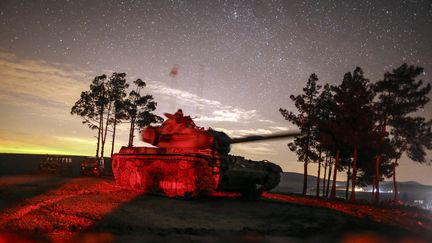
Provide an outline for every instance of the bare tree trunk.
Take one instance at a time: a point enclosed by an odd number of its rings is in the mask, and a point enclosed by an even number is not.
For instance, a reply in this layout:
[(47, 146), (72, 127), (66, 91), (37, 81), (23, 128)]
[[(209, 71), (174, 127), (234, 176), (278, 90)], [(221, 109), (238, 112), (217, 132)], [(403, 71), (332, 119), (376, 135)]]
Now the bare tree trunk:
[(378, 155), (376, 160), (375, 167), (375, 173), (374, 180), (375, 184), (374, 201), (376, 203), (378, 203), (380, 199), (379, 182), (381, 176), (380, 175), (381, 156), (382, 155)]
[(129, 140), (128, 147), (133, 147), (134, 130), (135, 128), (134, 129), (135, 121), (135, 117), (132, 117), (131, 119), (131, 123), (129, 136)]
[[(104, 150), (107, 134), (109, 121), (111, 110), (111, 102), (110, 102), (108, 107), (106, 121), (105, 125), (104, 132), (102, 139), (102, 142), (101, 157), (105, 156), (104, 155)], [(102, 121), (102, 125), (104, 125), (103, 123), (103, 119)]]
[(329, 194), (330, 186), (330, 182), (332, 171), (332, 158), (330, 155), (329, 164), (329, 169), (328, 173), (326, 193), (325, 197), (328, 198)]
[(99, 151), (100, 143), (101, 127), (99, 122), (98, 133), (97, 141), (96, 156), (94, 157), (99, 157)]
[(398, 199), (398, 190), (396, 178), (396, 168), (398, 164), (397, 162), (398, 160), (397, 158), (393, 164), (393, 186), (394, 190), (393, 188), (394, 196), (394, 201), (397, 201)]
[(350, 199), (351, 201), (355, 201), (356, 199), (356, 195), (355, 188), (356, 184), (357, 168), (357, 144), (354, 145), (353, 163), (353, 170), (352, 174), (351, 193)]
[(335, 164), (333, 176), (332, 187), (331, 191), (330, 198), (334, 199), (336, 196), (336, 179), (337, 175), (338, 167), (340, 152), (341, 151), (337, 150), (335, 161)]
[(104, 130), (103, 125), (103, 108), (100, 113), (99, 127), (100, 131), (100, 139), (101, 143), (99, 144), (101, 144), (100, 149), (100, 155), (96, 156), (99, 157), (103, 157), (103, 149), (104, 151), (103, 147), (104, 147), (102, 142), (103, 138), (103, 134)]
[(347, 175), (346, 183), (345, 194), (345, 199), (348, 200), (349, 184), (350, 179), (351, 177), (350, 172), (351, 174), (351, 163), (348, 162)]
[(100, 157), (102, 157), (103, 159), (104, 153), (104, 148), (105, 142), (103, 138), (104, 134), (103, 136), (104, 133), (103, 122), (102, 120), (102, 124), (101, 137), (101, 148)]
[[(381, 163), (381, 154), (378, 154), (377, 158), (376, 156), (375, 169), (375, 187), (376, 191), (374, 195), (374, 202), (377, 203), (379, 202), (380, 198), (379, 186), (379, 182), (381, 177), (380, 171)], [(384, 141), (384, 139), (386, 132), (387, 117), (385, 117), (384, 120), (381, 136), (380, 143), (380, 145), (382, 145)]]
[(111, 153), (111, 157), (112, 157), (114, 149), (115, 140), (116, 130), (117, 120), (116, 118), (114, 119), (113, 130), (112, 140)]
[(322, 196), (323, 197), (325, 196), (326, 182), (327, 169), (328, 165), (328, 157), (326, 154), (325, 159), (324, 168), (323, 181)]
[(307, 172), (308, 168), (307, 169), (308, 165), (308, 160), (306, 157), (304, 164), (304, 174), (303, 187), (302, 194), (305, 195), (306, 195), (307, 191), (307, 186), (308, 170)]
[(307, 191), (307, 187), (308, 169), (309, 151), (309, 146), (310, 132), (308, 128), (307, 141), (306, 152), (305, 156), (304, 167), (304, 172), (303, 189), (302, 194), (305, 195), (306, 195)]
[(319, 150), (318, 167), (317, 180), (316, 193), (316, 197), (319, 197), (320, 187), (320, 178), (321, 162), (321, 145), (319, 146)]

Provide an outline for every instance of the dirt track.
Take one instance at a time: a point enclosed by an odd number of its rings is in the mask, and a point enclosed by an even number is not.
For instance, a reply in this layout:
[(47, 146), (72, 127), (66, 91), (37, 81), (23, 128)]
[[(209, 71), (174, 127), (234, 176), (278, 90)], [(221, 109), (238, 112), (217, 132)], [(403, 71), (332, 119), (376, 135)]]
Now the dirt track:
[(155, 196), (144, 195), (140, 192), (116, 187), (111, 178), (65, 178), (42, 176), (16, 176), (12, 177), (0, 177), (0, 233), (0, 239), (11, 240), (24, 239), (46, 241), (74, 240), (87, 242), (93, 240), (123, 242), (139, 242), (143, 241), (158, 242), (208, 241), (215, 242), (223, 241), (268, 242), (349, 242), (355, 240), (366, 239), (370, 242), (401, 242), (408, 239), (431, 243), (431, 233), (419, 230), (419, 228), (405, 229), (387, 224), (374, 222), (367, 217), (360, 218), (331, 209), (290, 203), (262, 198), (257, 201), (245, 201), (238, 198), (221, 197), (213, 198), (206, 198), (190, 201), (171, 199)]

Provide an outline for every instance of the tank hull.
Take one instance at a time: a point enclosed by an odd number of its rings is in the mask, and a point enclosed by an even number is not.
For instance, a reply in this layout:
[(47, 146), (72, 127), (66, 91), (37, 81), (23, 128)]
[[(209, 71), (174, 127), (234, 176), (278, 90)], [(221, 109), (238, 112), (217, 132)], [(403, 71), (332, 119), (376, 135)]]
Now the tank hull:
[(229, 156), (220, 156), (212, 150), (197, 150), (181, 148), (158, 148), (136, 147), (131, 148), (123, 147), (119, 153), (113, 155), (112, 160), (112, 168), (116, 183), (120, 186), (135, 188), (153, 194), (160, 194), (168, 197), (185, 198), (192, 198), (207, 195), (220, 194), (221, 192), (238, 193), (250, 198), (256, 198), (264, 191), (272, 190), (279, 182), (281, 169), (277, 165), (264, 161), (255, 161), (247, 160), (242, 157), (227, 155)]
[(130, 187), (154, 194), (160, 194), (169, 197), (189, 198), (211, 193), (214, 189), (218, 187), (219, 178), (218, 167), (218, 158), (209, 156), (205, 154), (183, 153), (187, 151), (176, 150), (178, 151), (156, 148), (141, 148), (124, 148), (118, 154), (114, 154), (112, 158), (112, 168), (116, 183), (120, 186)]

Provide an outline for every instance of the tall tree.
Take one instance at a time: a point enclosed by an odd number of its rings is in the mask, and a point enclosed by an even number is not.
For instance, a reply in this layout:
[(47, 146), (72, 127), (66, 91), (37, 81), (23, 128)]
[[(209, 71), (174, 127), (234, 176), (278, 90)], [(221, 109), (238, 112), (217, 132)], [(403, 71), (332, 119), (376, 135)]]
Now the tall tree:
[(156, 108), (157, 103), (156, 103), (151, 95), (141, 95), (141, 90), (146, 86), (145, 82), (140, 79), (134, 80), (135, 89), (130, 92), (126, 105), (130, 121), (130, 126), (128, 147), (133, 147), (134, 134), (137, 126), (138, 128), (142, 128), (153, 123), (158, 123), (164, 121), (161, 117), (152, 113)]
[[(430, 83), (424, 85), (422, 80), (415, 81), (423, 72), (423, 67), (411, 66), (404, 64), (390, 72), (385, 73), (384, 79), (377, 82), (375, 86), (375, 90), (378, 94), (378, 99), (376, 109), (380, 117), (381, 141), (384, 141), (385, 137), (390, 135), (393, 136), (393, 142), (397, 147), (398, 152), (395, 160), (399, 158), (405, 151), (412, 160), (423, 163), (425, 162), (425, 149), (431, 149), (431, 122), (419, 117), (413, 117), (414, 113), (425, 106), (430, 100), (427, 96), (431, 89)], [(379, 182), (381, 178), (380, 165), (383, 155), (382, 151), (376, 158), (375, 162), (376, 166), (374, 187), (377, 189), (374, 198), (376, 203), (379, 201)], [(395, 164), (394, 170), (397, 168)], [(388, 128), (389, 132), (386, 132)]]
[[(102, 128), (101, 143), (101, 152), (100, 156), (102, 157), (104, 156), (104, 152), (108, 131), (109, 126), (114, 124), (112, 123), (116, 121), (115, 117), (116, 113), (115, 107), (116, 109), (116, 103), (122, 102), (122, 101), (126, 95), (125, 91), (128, 86), (125, 78), (127, 73), (118, 73), (114, 72), (108, 80), (103, 84), (105, 88), (104, 94), (105, 108), (105, 118), (102, 117), (101, 124)], [(115, 135), (115, 133), (112, 134)]]
[(390, 156), (394, 159), (392, 166), (394, 200), (397, 200), (398, 191), (396, 179), (396, 168), (398, 165), (398, 161), (403, 154), (406, 153), (407, 157), (414, 161), (424, 164), (430, 165), (432, 161), (426, 159), (426, 150), (432, 150), (432, 120), (427, 121), (424, 117), (403, 117), (391, 122), (393, 128), (391, 132), (393, 145), (394, 145), (394, 154)]
[[(352, 156), (352, 159), (341, 160), (347, 162), (347, 173), (348, 177), (351, 174), (351, 200), (355, 200), (355, 190), (358, 167), (357, 158), (358, 160), (358, 151), (368, 143), (369, 134), (373, 132), (374, 126), (374, 118), (373, 99), (375, 95), (370, 84), (368, 79), (364, 78), (363, 72), (361, 68), (357, 67), (352, 74), (350, 73), (346, 73), (342, 82), (341, 85), (334, 88), (335, 95), (334, 95), (337, 106), (337, 121), (342, 128), (344, 132), (341, 138), (343, 142), (351, 152)], [(352, 173), (349, 172), (352, 167)]]
[(127, 99), (126, 90), (129, 86), (126, 81), (126, 73), (118, 73), (114, 72), (108, 79), (106, 75), (96, 76), (90, 85), (90, 90), (82, 92), (80, 98), (71, 109), (71, 115), (80, 115), (83, 119), (83, 124), (89, 125), (89, 128), (98, 130), (97, 139), (96, 157), (104, 157), (104, 150), (108, 132), (112, 127), (112, 133), (111, 156), (113, 154), (116, 132), (116, 128), (118, 124), (127, 120), (131, 120), (131, 129), (129, 139), (129, 145), (133, 146), (133, 132), (137, 124), (139, 128), (150, 124), (162, 121), (162, 118), (152, 113), (156, 108), (156, 103), (151, 95), (147, 95), (141, 96), (140, 91), (146, 85), (143, 81), (139, 79), (133, 82), (136, 86), (135, 90), (131, 91)]
[(125, 90), (130, 86), (126, 82), (126, 73), (113, 73), (108, 83), (109, 88), (110, 92), (109, 91), (110, 100), (112, 103), (112, 113), (110, 123), (112, 126), (112, 134), (111, 153), (111, 157), (113, 153), (115, 141), (117, 125), (128, 118), (125, 99), (127, 95)]
[[(322, 152), (329, 153), (333, 145), (333, 142), (330, 135), (330, 131), (329, 124), (332, 123), (335, 117), (335, 104), (331, 90), (331, 86), (329, 84), (325, 84), (322, 91), (318, 96), (316, 106), (316, 129), (314, 129), (315, 134), (314, 135), (318, 140), (317, 148), (319, 156), (318, 157), (317, 187), (317, 196), (319, 196), (320, 180), (321, 158)], [(324, 182), (325, 183), (325, 177), (326, 171), (324, 171)], [(324, 169), (327, 169), (327, 162)], [(323, 189), (325, 187), (324, 183)], [(327, 155), (326, 158), (327, 161)]]
[(298, 96), (291, 95), (290, 98), (294, 103), (298, 111), (298, 115), (281, 108), (279, 110), (283, 117), (300, 128), (301, 135), (295, 138), (294, 142), (288, 145), (290, 149), (296, 153), (299, 161), (304, 161), (304, 177), (302, 194), (305, 195), (307, 192), (307, 188), (308, 166), (309, 160), (316, 160), (317, 156), (316, 151), (313, 150), (316, 140), (313, 136), (313, 131), (316, 121), (316, 109), (319, 92), (321, 86), (316, 84), (318, 80), (317, 74), (312, 73), (303, 89), (303, 94), (297, 95)]
[(108, 102), (106, 92), (106, 87), (107, 75), (102, 75), (100, 76), (96, 76), (90, 85), (90, 91), (82, 91), (80, 98), (74, 105), (71, 109), (71, 114), (81, 116), (83, 119), (83, 124), (87, 124), (90, 129), (94, 130), (98, 130), (97, 140), (96, 157), (99, 156), (101, 140), (103, 135), (103, 122), (105, 109)]
[(111, 150), (111, 157), (114, 152), (115, 141), (116, 135), (117, 126), (122, 123), (128, 121), (129, 117), (127, 109), (127, 101), (125, 100), (116, 100), (114, 103), (113, 117), (112, 120), (112, 131)]

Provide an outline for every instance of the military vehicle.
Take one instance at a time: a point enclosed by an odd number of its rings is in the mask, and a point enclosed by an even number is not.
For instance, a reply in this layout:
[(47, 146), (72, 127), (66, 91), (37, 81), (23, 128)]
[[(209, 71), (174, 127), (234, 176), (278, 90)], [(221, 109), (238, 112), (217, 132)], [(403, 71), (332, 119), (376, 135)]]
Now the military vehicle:
[(103, 158), (99, 157), (87, 157), (80, 165), (80, 173), (81, 175), (90, 176), (95, 176), (97, 177), (102, 175), (104, 171), (104, 162)]
[(152, 193), (162, 194), (168, 197), (191, 198), (200, 196), (224, 193), (236, 193), (252, 199), (260, 196), (262, 192), (271, 190), (279, 184), (281, 170), (279, 166), (268, 161), (257, 161), (249, 160), (239, 156), (229, 155), (231, 144), (261, 140), (296, 136), (298, 133), (289, 133), (266, 136), (253, 136), (232, 139), (224, 133), (211, 129), (206, 129), (197, 126), (189, 116), (183, 116), (181, 109), (174, 114), (164, 113), (167, 118), (160, 126), (149, 126), (141, 131), (142, 140), (156, 147), (122, 147), (119, 152), (112, 156), (112, 169), (117, 185), (139, 189)]

